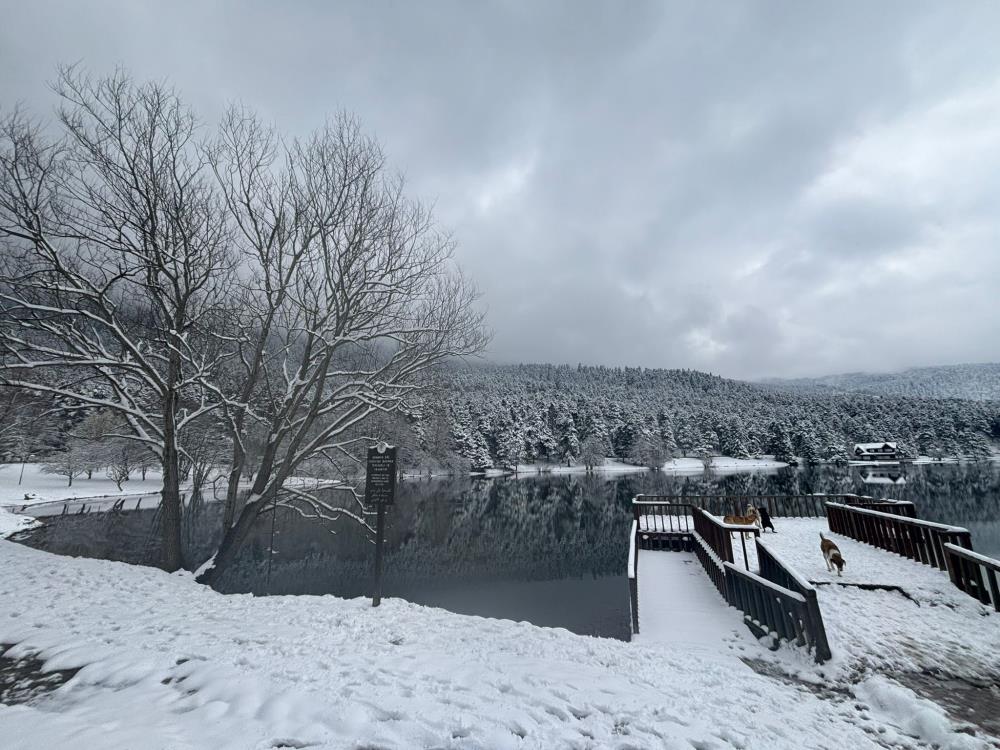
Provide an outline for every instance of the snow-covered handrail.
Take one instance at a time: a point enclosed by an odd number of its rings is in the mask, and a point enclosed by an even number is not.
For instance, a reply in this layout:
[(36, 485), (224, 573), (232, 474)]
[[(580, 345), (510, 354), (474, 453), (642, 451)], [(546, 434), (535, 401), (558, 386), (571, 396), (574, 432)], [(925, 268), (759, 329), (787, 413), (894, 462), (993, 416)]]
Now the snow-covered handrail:
[(746, 494), (704, 495), (699, 494), (681, 495), (647, 495), (639, 494), (633, 501), (633, 507), (644, 507), (650, 505), (687, 505), (701, 508), (711, 513), (722, 516), (729, 514), (744, 514), (748, 504), (767, 511), (771, 517), (823, 517), (825, 513), (825, 502), (831, 501), (849, 502), (860, 497), (855, 495), (839, 494), (774, 494), (768, 495)]
[(751, 571), (744, 570), (731, 563), (726, 562), (722, 565), (728, 574), (736, 574), (752, 580), (760, 585), (764, 586), (783, 597), (805, 604), (806, 600), (804, 596), (799, 593), (786, 588), (763, 577)]
[(768, 545), (761, 539), (757, 537), (756, 542), (758, 553), (758, 563), (762, 575), (768, 574), (766, 558), (769, 558), (780, 569), (778, 575), (786, 576), (793, 582), (800, 593), (815, 592), (813, 585), (802, 576)]
[(951, 582), (959, 589), (986, 605), (991, 604), (996, 611), (1000, 613), (1000, 584), (997, 579), (1000, 572), (1000, 560), (989, 557), (952, 543), (945, 543), (943, 547), (947, 562), (947, 566)]
[(944, 547), (954, 554), (956, 554), (969, 560), (985, 566), (994, 570), (1000, 572), (1000, 560), (975, 552), (971, 550), (952, 543), (945, 543)]
[(701, 548), (713, 564), (721, 570), (723, 570), (724, 562), (712, 548), (710, 544), (699, 534), (696, 531), (693, 535), (694, 540)]
[(809, 589), (802, 593), (787, 588), (758, 574), (740, 568), (731, 562), (721, 560), (707, 541), (697, 532), (693, 535), (696, 542), (695, 552), (702, 566), (719, 592), (730, 605), (743, 612), (745, 622), (758, 637), (769, 636), (811, 649), (817, 662), (821, 663), (831, 659), (831, 654), (815, 590)]
[(672, 505), (691, 505), (687, 502), (674, 502), (674, 500), (682, 499), (680, 497), (660, 500), (641, 500), (638, 498), (646, 496), (640, 495), (632, 499), (631, 504), (641, 506)]
[(948, 533), (969, 533), (967, 528), (919, 519), (906, 517), (880, 511), (871, 510), (862, 506), (852, 505), (846, 505), (838, 503), (828, 502), (826, 506), (831, 507), (839, 508), (852, 513), (857, 513), (897, 521), (901, 521), (911, 525), (915, 525)]
[(631, 525), (629, 549), (628, 568), (628, 576), (631, 580), (636, 578), (637, 556), (636, 552), (638, 528), (638, 522), (634, 520)]
[(827, 516), (830, 530), (862, 542), (937, 568), (943, 571), (948, 570), (948, 552), (943, 544), (952, 543), (971, 549), (971, 534), (966, 528), (917, 519), (863, 508), (832, 503), (827, 503)]
[(705, 511), (704, 514), (712, 523), (724, 530), (732, 532), (746, 533), (756, 529), (756, 527), (746, 524), (740, 524), (726, 523), (723, 519), (718, 516)]

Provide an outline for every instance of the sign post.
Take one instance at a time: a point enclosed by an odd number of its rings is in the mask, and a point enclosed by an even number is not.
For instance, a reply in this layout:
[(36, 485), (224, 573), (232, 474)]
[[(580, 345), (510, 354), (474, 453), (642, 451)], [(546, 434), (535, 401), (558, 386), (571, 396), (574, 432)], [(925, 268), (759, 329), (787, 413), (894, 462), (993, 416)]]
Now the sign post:
[(397, 473), (397, 448), (383, 442), (374, 447), (370, 447), (367, 454), (365, 503), (369, 508), (371, 503), (375, 503), (377, 512), (375, 566), (373, 600), (373, 607), (379, 606), (381, 600), (384, 532), (386, 508), (394, 502)]

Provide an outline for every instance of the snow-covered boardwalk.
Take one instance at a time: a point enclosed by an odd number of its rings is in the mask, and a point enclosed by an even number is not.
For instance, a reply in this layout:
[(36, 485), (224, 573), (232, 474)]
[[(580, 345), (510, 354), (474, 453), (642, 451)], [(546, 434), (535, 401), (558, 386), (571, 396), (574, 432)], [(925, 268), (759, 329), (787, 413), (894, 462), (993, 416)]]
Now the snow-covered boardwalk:
[[(718, 518), (695, 508), (693, 529), (684, 523), (683, 504), (647, 498), (637, 502), (636, 541), (683, 550), (693, 534), (698, 557), (688, 552), (639, 550), (637, 554), (637, 590), (633, 605), (638, 610), (638, 643), (649, 647), (680, 648), (696, 653), (741, 651), (743, 643), (752, 640), (743, 620), (751, 621), (758, 632), (778, 633), (782, 639), (778, 653), (765, 660), (807, 682), (817, 680), (817, 690), (851, 688), (856, 697), (876, 710), (889, 711), (911, 689), (938, 704), (930, 713), (914, 711), (905, 733), (923, 735), (935, 744), (955, 748), (972, 742), (948, 740), (924, 722), (944, 726), (931, 716), (943, 707), (970, 733), (1000, 735), (1000, 697), (992, 686), (1000, 682), (1000, 615), (953, 585), (947, 572), (830, 531), (828, 519), (773, 517), (778, 533), (762, 537), (768, 560), (758, 560), (756, 543), (746, 543), (747, 568), (758, 575), (742, 575), (744, 546), (735, 540), (736, 534)], [(828, 570), (820, 550), (820, 532), (837, 543), (848, 564), (842, 576)], [(796, 664), (809, 652), (819, 656), (817, 633), (822, 634), (824, 663), (813, 677)], [(804, 645), (798, 637), (809, 623), (817, 624)], [(751, 585), (757, 589), (734, 595), (733, 586)], [(736, 564), (722, 567), (716, 558), (724, 554)], [(788, 616), (797, 624), (790, 634), (787, 624)], [(795, 610), (795, 602), (806, 602), (805, 610)], [(700, 550), (714, 549), (704, 560)], [(775, 586), (773, 597), (762, 586)]]
[(694, 553), (642, 550), (639, 553), (639, 634), (632, 639), (645, 644), (661, 643), (684, 648), (705, 648), (719, 650), (738, 639), (752, 640), (737, 610), (728, 606), (714, 587)]
[[(918, 672), (932, 670), (961, 674), (967, 678), (991, 679), (1000, 673), (1000, 616), (952, 585), (946, 572), (828, 531), (826, 519), (775, 519), (778, 534), (766, 534), (766, 544), (817, 587), (819, 601), (835, 660), (846, 663), (856, 659), (858, 666)], [(818, 546), (820, 531), (838, 545), (847, 563), (842, 576), (827, 571)]]

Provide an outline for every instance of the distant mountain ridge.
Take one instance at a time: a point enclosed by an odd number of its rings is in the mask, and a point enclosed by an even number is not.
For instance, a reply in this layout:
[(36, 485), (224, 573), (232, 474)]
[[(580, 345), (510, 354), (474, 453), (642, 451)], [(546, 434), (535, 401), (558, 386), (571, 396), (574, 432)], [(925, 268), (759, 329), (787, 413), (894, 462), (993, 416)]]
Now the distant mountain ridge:
[(1000, 363), (981, 363), (930, 367), (912, 368), (895, 373), (848, 373), (811, 378), (785, 379), (772, 378), (760, 381), (764, 384), (794, 389), (827, 392), (864, 393), (873, 395), (933, 398), (956, 398), (980, 401), (991, 400), (1000, 400)]

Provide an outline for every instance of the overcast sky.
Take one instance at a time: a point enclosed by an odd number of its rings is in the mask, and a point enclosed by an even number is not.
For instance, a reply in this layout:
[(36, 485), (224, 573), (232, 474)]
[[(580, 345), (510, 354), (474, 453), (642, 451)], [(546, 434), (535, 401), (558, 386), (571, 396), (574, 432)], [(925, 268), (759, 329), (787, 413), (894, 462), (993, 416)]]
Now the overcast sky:
[(63, 2), (0, 0), (0, 109), (20, 100), (47, 114), (54, 102), (46, 87), (58, 62), (80, 61), (99, 74), (121, 63), (140, 78), (169, 78), (210, 121), (234, 98), (246, 101), (287, 131), (303, 134), (342, 108), (352, 112), (377, 136), (415, 195), (436, 203), (438, 219), (456, 235), (460, 261), (482, 289), (495, 335), (491, 360), (691, 367), (736, 377), (789, 376), (1000, 359), (1000, 3), (778, 2), (461, 2)]

